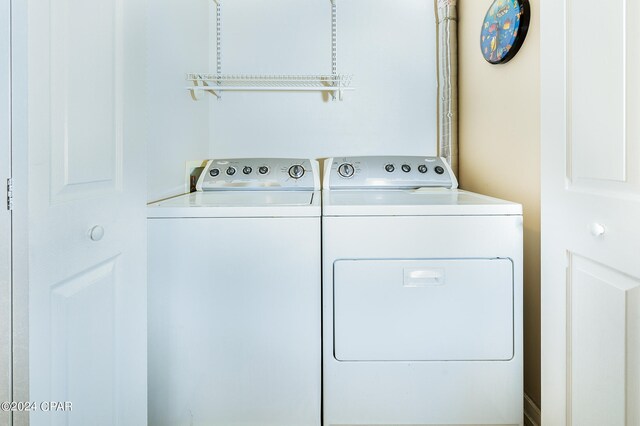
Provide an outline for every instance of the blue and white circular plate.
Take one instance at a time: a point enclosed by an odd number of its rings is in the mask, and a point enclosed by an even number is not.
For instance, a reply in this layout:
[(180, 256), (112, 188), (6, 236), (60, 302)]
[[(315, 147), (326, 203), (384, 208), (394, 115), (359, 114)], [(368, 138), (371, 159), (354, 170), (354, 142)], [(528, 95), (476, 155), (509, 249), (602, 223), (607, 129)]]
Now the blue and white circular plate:
[(530, 16), (530, 9), (528, 0), (495, 0), (488, 10), (485, 17), (482, 27), (480, 40), (482, 53), (485, 59), (492, 64), (500, 64), (505, 63), (514, 57), (520, 48), (526, 36), (529, 24)]

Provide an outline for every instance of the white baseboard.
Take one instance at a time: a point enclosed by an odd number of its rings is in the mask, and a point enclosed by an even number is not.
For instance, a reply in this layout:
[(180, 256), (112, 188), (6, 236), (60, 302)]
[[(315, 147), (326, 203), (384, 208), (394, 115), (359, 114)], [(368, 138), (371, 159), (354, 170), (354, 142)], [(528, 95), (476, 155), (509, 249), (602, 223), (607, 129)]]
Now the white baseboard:
[(541, 426), (541, 414), (540, 410), (529, 396), (525, 394), (524, 397), (524, 426)]

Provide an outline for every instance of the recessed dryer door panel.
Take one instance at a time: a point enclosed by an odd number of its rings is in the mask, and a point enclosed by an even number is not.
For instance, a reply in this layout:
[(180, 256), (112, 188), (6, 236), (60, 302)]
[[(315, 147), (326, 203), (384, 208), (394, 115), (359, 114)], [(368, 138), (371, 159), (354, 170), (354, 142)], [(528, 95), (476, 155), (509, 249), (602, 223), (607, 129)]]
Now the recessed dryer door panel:
[(340, 361), (425, 361), (448, 360), (510, 360), (513, 356), (513, 267), (510, 259), (437, 259), (415, 260), (364, 260), (339, 260), (334, 263), (334, 338), (335, 358)]

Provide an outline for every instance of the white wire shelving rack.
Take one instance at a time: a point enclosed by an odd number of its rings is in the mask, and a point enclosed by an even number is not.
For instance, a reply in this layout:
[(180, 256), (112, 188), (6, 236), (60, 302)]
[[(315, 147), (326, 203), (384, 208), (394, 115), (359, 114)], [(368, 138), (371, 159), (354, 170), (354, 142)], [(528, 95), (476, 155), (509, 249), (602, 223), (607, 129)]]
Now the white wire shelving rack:
[(208, 92), (220, 99), (223, 91), (292, 91), (303, 92), (307, 91), (326, 92), (330, 94), (332, 98), (342, 100), (345, 91), (356, 90), (351, 85), (352, 75), (338, 73), (337, 55), (338, 51), (337, 10), (337, 0), (331, 0), (331, 67), (332, 73), (327, 75), (320, 74), (316, 75), (262, 75), (240, 74), (222, 74), (222, 0), (213, 0), (216, 4), (216, 73), (187, 73), (186, 78), (192, 85), (187, 87), (194, 99), (200, 99), (201, 92)]
[(355, 90), (350, 86), (351, 80), (351, 75), (231, 75), (203, 74), (189, 73), (186, 78), (194, 84), (186, 89), (193, 91), (206, 91), (220, 97), (220, 92), (225, 91), (321, 91), (328, 92), (333, 95), (337, 93), (340, 100), (344, 91)]

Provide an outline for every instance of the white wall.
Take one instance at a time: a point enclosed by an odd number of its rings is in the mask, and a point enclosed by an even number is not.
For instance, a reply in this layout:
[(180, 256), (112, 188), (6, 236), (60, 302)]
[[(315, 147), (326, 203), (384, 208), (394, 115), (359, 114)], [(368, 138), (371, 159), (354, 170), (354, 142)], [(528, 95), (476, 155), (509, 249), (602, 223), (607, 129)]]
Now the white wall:
[[(317, 92), (224, 92), (220, 101), (208, 93), (201, 101), (193, 101), (186, 90), (185, 74), (189, 72), (215, 72), (215, 3), (211, 0), (158, 0), (151, 6), (148, 21), (148, 118), (148, 201), (184, 193), (185, 161), (214, 157), (305, 157), (318, 158), (337, 155), (390, 154), (434, 155), (436, 151), (436, 38), (434, 4), (428, 0), (401, 0), (392, 3), (380, 0), (338, 0), (338, 72), (354, 74), (355, 91), (345, 93), (344, 101), (331, 101), (328, 96)], [(223, 74), (331, 74), (331, 0), (235, 0), (222, 3), (222, 26)]]
[[(338, 73), (354, 73), (355, 92), (346, 92), (342, 102), (329, 100), (320, 93), (255, 93), (225, 92), (220, 100), (209, 98), (211, 131), (209, 155), (213, 157), (282, 156), (319, 158), (336, 155), (391, 154), (405, 154), (428, 155), (436, 153), (436, 33), (433, 1), (426, 0), (404, 0), (392, 2), (379, 0), (338, 0)], [(248, 74), (329, 74), (331, 70), (331, 0), (235, 0), (223, 3), (222, 50), (222, 72)], [(185, 71), (215, 71), (215, 53), (212, 49), (210, 69), (185, 69)], [(206, 105), (201, 101), (199, 105), (204, 109)]]
[(201, 0), (157, 0), (150, 6), (147, 24), (148, 68), (146, 77), (140, 76), (140, 82), (148, 85), (147, 121), (148, 125), (148, 202), (184, 192), (185, 170), (185, 161), (206, 158), (209, 150), (208, 141), (209, 137), (208, 106), (206, 102), (194, 102), (186, 90), (185, 74), (189, 71), (198, 70), (207, 70), (209, 58), (209, 4), (213, 1)]

